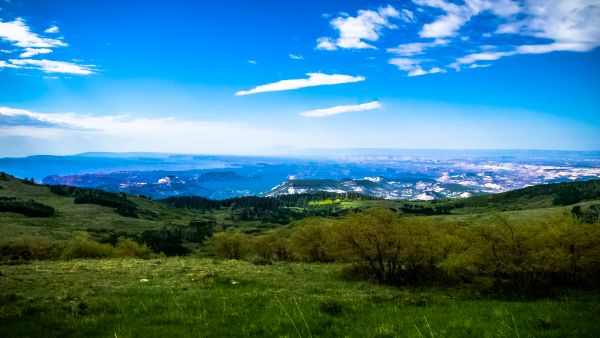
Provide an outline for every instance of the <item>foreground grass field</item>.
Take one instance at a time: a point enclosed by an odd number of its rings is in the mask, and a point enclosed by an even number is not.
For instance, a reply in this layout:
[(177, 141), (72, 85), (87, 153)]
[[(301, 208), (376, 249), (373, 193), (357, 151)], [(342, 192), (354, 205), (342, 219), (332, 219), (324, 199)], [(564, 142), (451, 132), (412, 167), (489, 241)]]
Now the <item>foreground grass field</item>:
[(90, 337), (158, 337), (187, 336), (212, 337), (239, 336), (327, 337), (336, 336), (365, 337), (594, 337), (600, 330), (600, 294), (596, 292), (566, 291), (547, 299), (530, 300), (497, 298), (479, 295), (474, 289), (423, 287), (398, 288), (345, 279), (342, 272), (345, 266), (337, 264), (317, 264), (287, 263), (259, 266), (244, 262), (187, 257), (146, 260), (128, 259), (49, 261), (13, 266), (0, 266), (0, 337), (17, 337), (83, 336)]

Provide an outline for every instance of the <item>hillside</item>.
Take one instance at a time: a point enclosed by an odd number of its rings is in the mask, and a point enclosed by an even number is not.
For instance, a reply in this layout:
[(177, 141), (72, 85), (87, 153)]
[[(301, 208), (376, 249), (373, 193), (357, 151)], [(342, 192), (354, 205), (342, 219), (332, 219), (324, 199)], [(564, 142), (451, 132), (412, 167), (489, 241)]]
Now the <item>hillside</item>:
[(0, 218), (2, 237), (6, 239), (23, 236), (40, 235), (61, 241), (72, 237), (73, 233), (79, 231), (84, 231), (97, 234), (108, 234), (117, 232), (140, 233), (146, 230), (158, 229), (164, 226), (186, 226), (192, 220), (203, 218), (200, 213), (190, 210), (177, 209), (158, 202), (135, 196), (126, 196), (125, 200), (135, 206), (138, 215), (134, 217), (124, 216), (116, 212), (117, 208), (90, 203), (75, 203), (75, 197), (69, 196), (62, 196), (52, 192), (48, 186), (34, 184), (6, 174), (0, 174), (0, 198), (15, 198), (22, 201), (32, 200), (54, 209), (53, 213), (47, 217), (31, 217), (20, 213), (1, 211)]
[(132, 235), (165, 227), (179, 228), (188, 226), (191, 221), (202, 221), (213, 222), (217, 228), (222, 229), (233, 227), (253, 231), (272, 228), (308, 217), (319, 216), (340, 216), (350, 212), (379, 207), (388, 208), (404, 214), (427, 215), (443, 215), (447, 217), (495, 212), (537, 209), (566, 206), (584, 201), (600, 200), (600, 180), (539, 185), (492, 195), (426, 202), (411, 202), (380, 199), (355, 193), (344, 193), (326, 192), (284, 195), (269, 197), (244, 197), (221, 200), (213, 200), (201, 197), (171, 197), (160, 201), (119, 193), (110, 193), (97, 190), (57, 186), (38, 185), (3, 173), (0, 182), (0, 203), (37, 203), (39, 208), (49, 207), (55, 211), (45, 217), (35, 217), (0, 209), (0, 220), (4, 237), (8, 238), (29, 235), (43, 235), (59, 240), (69, 239), (74, 231), (85, 231), (101, 236), (119, 232)]
[(598, 278), (600, 274), (599, 181), (536, 186), (492, 196), (425, 202), (383, 200), (358, 194), (319, 193), (212, 200), (200, 197), (173, 197), (159, 201), (130, 195), (65, 186), (41, 186), (0, 172), (0, 331), (10, 336), (163, 336), (167, 335), (240, 336), (436, 336), (463, 337), (465, 332), (477, 337), (493, 333), (507, 336), (584, 337), (598, 332)]

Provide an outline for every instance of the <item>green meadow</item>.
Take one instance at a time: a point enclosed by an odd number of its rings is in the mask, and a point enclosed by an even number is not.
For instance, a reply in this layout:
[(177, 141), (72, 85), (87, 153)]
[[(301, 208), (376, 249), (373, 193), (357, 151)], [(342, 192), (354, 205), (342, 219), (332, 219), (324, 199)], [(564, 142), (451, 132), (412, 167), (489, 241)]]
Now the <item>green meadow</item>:
[(351, 196), (289, 196), (278, 199), (254, 198), (220, 202), (198, 199), (161, 201), (91, 190), (42, 186), (4, 175), (0, 176), (0, 337), (162, 337), (183, 336), (212, 337), (247, 336), (282, 337), (595, 337), (600, 330), (600, 293), (597, 287), (600, 269), (599, 181), (542, 187), (532, 187), (504, 194), (435, 202), (413, 202), (380, 200)]
[(326, 263), (282, 263), (260, 266), (241, 261), (183, 257), (144, 260), (138, 259), (110, 259), (33, 262), (29, 264), (0, 267), (0, 331), (3, 337), (33, 337), (38, 336), (139, 337), (189, 336), (212, 337), (236, 336), (327, 337), (338, 336), (361, 337), (594, 337), (600, 329), (600, 293), (593, 291), (563, 291), (545, 299), (528, 300), (481, 294), (473, 288), (436, 286), (402, 287), (386, 286), (366, 281), (348, 280), (343, 274), (344, 265)]

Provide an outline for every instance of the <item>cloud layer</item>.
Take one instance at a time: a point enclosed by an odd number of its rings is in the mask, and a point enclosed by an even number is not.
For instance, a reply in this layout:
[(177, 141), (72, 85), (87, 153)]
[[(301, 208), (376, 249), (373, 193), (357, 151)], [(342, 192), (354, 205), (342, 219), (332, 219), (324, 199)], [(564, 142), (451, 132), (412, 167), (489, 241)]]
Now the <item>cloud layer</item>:
[[(339, 38), (321, 37), (317, 40), (317, 49), (327, 50), (348, 49), (359, 49), (374, 50), (383, 47), (391, 56), (387, 63), (395, 66), (409, 76), (415, 76), (445, 72), (451, 69), (457, 70), (489, 67), (495, 61), (505, 57), (528, 54), (540, 54), (563, 51), (586, 52), (600, 46), (600, 0), (465, 0), (461, 1), (439, 0), (412, 0), (412, 3), (402, 3), (403, 8), (395, 8), (390, 5), (374, 10), (359, 10), (357, 16), (342, 15), (330, 21), (331, 26), (339, 33)], [(390, 38), (403, 41), (395, 46), (377, 46), (380, 37), (387, 28)], [(462, 49), (469, 52), (461, 55)]]
[(283, 80), (273, 83), (258, 86), (249, 90), (235, 92), (235, 96), (240, 96), (268, 92), (291, 90), (309, 87), (327, 85), (332, 85), (364, 81), (366, 79), (361, 76), (353, 76), (337, 74), (307, 73), (308, 78), (304, 79), (297, 79)]
[[(275, 144), (292, 144), (303, 142), (310, 146), (316, 146), (321, 142), (327, 142), (326, 137), (317, 137), (307, 132), (303, 134), (288, 130), (275, 130), (233, 122), (214, 122), (176, 119), (171, 117), (154, 119), (136, 118), (126, 115), (112, 115), (96, 116), (71, 113), (41, 113), (7, 107), (0, 107), (0, 148), (7, 147), (5, 152), (18, 154), (27, 153), (73, 153), (87, 151), (121, 151), (125, 149), (133, 151), (158, 151), (171, 152), (176, 148), (178, 152), (199, 153), (247, 153), (258, 153)], [(28, 145), (20, 153), (12, 148), (19, 144)]]
[(374, 101), (372, 102), (355, 105), (342, 105), (329, 108), (319, 109), (303, 112), (298, 115), (306, 117), (324, 117), (346, 113), (351, 112), (357, 112), (370, 110), (377, 109), (381, 107), (381, 103), (378, 101)]
[[(6, 22), (0, 21), (0, 40), (20, 49), (19, 59), (14, 58), (5, 60), (0, 60), (0, 71), (2, 68), (25, 69), (33, 69), (40, 70), (46, 73), (57, 73), (81, 75), (89, 75), (95, 73), (93, 66), (87, 65), (81, 65), (73, 62), (43, 59), (39, 60), (31, 58), (37, 55), (52, 53), (54, 48), (67, 47), (67, 43), (63, 41), (61, 37), (55, 38), (45, 37), (33, 32), (23, 18), (16, 18), (15, 20)], [(48, 34), (55, 34), (59, 32), (59, 27), (54, 25), (43, 31)], [(6, 54), (10, 54), (13, 52), (8, 50)]]

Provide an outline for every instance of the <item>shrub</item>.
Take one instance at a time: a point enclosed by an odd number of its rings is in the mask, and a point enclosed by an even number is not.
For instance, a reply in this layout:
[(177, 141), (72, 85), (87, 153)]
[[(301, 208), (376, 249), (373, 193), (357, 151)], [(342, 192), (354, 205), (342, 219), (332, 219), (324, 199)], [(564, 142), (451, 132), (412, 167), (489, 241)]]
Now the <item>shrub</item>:
[(101, 258), (113, 256), (113, 247), (108, 244), (100, 243), (94, 240), (87, 234), (78, 234), (73, 237), (65, 247), (60, 257), (64, 259), (85, 258)]
[(256, 254), (262, 259), (261, 262), (282, 261), (291, 260), (290, 243), (287, 235), (281, 231), (275, 230), (271, 230), (250, 239), (250, 251)]
[(118, 239), (112, 254), (116, 257), (136, 257), (146, 259), (152, 257), (152, 252), (146, 245), (137, 243), (138, 242), (122, 237)]
[(216, 255), (223, 258), (234, 259), (242, 259), (246, 254), (249, 241), (249, 236), (245, 235), (238, 231), (222, 231), (214, 234), (209, 241), (209, 245), (214, 253)]
[(0, 261), (12, 263), (20, 261), (39, 260), (44, 260), (59, 257), (59, 250), (57, 246), (46, 238), (37, 236), (35, 237), (23, 237), (15, 239), (11, 241), (0, 244)]
[(330, 261), (331, 257), (326, 254), (327, 234), (329, 223), (327, 220), (323, 219), (314, 218), (309, 221), (301, 221), (296, 223), (296, 228), (290, 237), (292, 249), (297, 256), (298, 259), (310, 262), (323, 262)]

